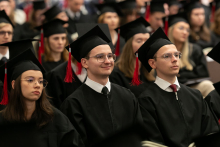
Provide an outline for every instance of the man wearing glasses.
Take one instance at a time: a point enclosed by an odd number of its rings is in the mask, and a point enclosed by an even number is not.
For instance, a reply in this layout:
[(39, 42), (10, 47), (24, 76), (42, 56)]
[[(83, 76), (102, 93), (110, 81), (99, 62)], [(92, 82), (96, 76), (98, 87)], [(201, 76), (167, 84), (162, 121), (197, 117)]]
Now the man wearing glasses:
[(117, 85), (109, 82), (109, 77), (114, 67), (114, 61), (116, 60), (116, 56), (113, 54), (109, 45), (110, 41), (103, 31), (102, 31), (98, 25), (92, 29), (79, 38), (70, 45), (72, 49), (72, 54), (77, 61), (81, 63), (83, 67), (87, 70), (87, 80), (73, 93), (64, 101), (60, 108), (63, 113), (66, 114), (81, 136), (84, 142), (85, 146), (90, 146), (97, 141), (120, 129), (133, 124), (137, 122), (142, 121), (142, 117), (140, 112), (138, 103), (134, 95), (127, 89)]
[(145, 126), (149, 128), (148, 131), (150, 137), (149, 140), (158, 143), (168, 146), (173, 147), (186, 147), (190, 145), (196, 138), (215, 132), (219, 132), (217, 121), (214, 116), (209, 109), (201, 94), (198, 90), (192, 89), (186, 86), (179, 83), (176, 76), (179, 71), (181, 54), (166, 36), (161, 28), (159, 28), (143, 45), (138, 51), (139, 59), (146, 68), (150, 72), (152, 68), (156, 70), (157, 74), (156, 78), (155, 83), (150, 84), (146, 90), (142, 93), (138, 99), (144, 122)]

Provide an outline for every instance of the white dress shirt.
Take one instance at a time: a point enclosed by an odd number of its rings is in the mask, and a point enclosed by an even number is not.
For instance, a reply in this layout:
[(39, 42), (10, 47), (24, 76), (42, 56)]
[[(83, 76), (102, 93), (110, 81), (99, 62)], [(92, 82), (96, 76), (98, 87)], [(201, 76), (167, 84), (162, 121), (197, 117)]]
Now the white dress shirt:
[(3, 57), (7, 57), (5, 58), (9, 59), (9, 50), (7, 48), (7, 51), (5, 55), (0, 54), (0, 61)]
[(66, 11), (72, 20), (73, 18), (74, 20), (74, 18), (76, 15), (79, 19), (80, 15), (80, 12), (72, 12), (69, 7), (68, 9), (67, 7)]
[[(172, 88), (168, 87), (171, 85), (172, 85), (172, 84), (164, 80), (157, 76), (155, 81), (155, 85), (156, 84), (162, 89), (168, 92), (173, 92)], [(176, 85), (177, 89), (177, 92), (180, 88), (180, 86), (178, 81), (176, 77), (176, 79), (174, 83)]]
[[(76, 75), (82, 83), (84, 82), (87, 76), (87, 72), (85, 68), (82, 68), (82, 70), (81, 74), (77, 75)], [(76, 73), (77, 69), (76, 65), (75, 64), (71, 62), (71, 66), (74, 72)]]
[(103, 87), (106, 86), (107, 87), (109, 92), (110, 92), (111, 88), (110, 83), (108, 78), (108, 83), (107, 81), (106, 85), (104, 85), (104, 86), (90, 79), (87, 77), (85, 84), (87, 85), (94, 90), (99, 93), (103, 93), (102, 92)]

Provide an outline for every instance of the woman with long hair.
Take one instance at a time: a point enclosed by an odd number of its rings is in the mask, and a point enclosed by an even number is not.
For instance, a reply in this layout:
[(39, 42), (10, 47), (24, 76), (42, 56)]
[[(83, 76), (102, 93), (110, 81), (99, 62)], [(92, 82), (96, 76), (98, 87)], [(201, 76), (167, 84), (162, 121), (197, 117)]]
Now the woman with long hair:
[(141, 17), (137, 19), (120, 27), (121, 34), (126, 41), (126, 43), (120, 56), (118, 60), (115, 64), (115, 68), (110, 76), (110, 81), (119, 85), (125, 87), (129, 89), (134, 93), (137, 98), (141, 92), (147, 87), (147, 83), (148, 83), (155, 80), (155, 79), (152, 73), (148, 73), (146, 69), (142, 65), (141, 67), (141, 62), (136, 58), (137, 54), (135, 54), (136, 52), (144, 43), (150, 36), (149, 32), (147, 32), (146, 27), (150, 25), (149, 24), (143, 17)]
[[(45, 147), (60, 146), (64, 147), (71, 146), (81, 146), (80, 142), (80, 138), (78, 134), (73, 127), (66, 116), (62, 114), (59, 110), (55, 108), (49, 103), (45, 90), (47, 83), (43, 75), (45, 72), (43, 68), (36, 58), (31, 49), (20, 49), (24, 51), (16, 57), (12, 58), (7, 62), (7, 73), (5, 73), (5, 65), (0, 66), (0, 76), (2, 81), (4, 81), (3, 94), (3, 98), (0, 104), (7, 105), (6, 108), (0, 111), (0, 129), (1, 131), (0, 136), (1, 140), (0, 142), (0, 146), (15, 146), (20, 145), (25, 146), (40, 147), (38, 146)], [(13, 49), (9, 50), (11, 52), (20, 47)], [(9, 96), (7, 93), (8, 89), (10, 92)], [(7, 78), (3, 78), (6, 76), (7, 74)]]
[(209, 77), (208, 68), (207, 70), (206, 60), (201, 48), (201, 47), (196, 44), (193, 44), (188, 41), (189, 34), (190, 32), (190, 28), (189, 24), (186, 19), (185, 15), (181, 13), (180, 15), (180, 13), (176, 15), (169, 16), (168, 21), (169, 26), (168, 33), (168, 37), (170, 40), (177, 48), (182, 54), (182, 56), (180, 60), (181, 65), (179, 73), (177, 76), (180, 83), (188, 85), (192, 88), (199, 89), (203, 96), (204, 97), (210, 93), (214, 88), (211, 81), (207, 80)]
[(219, 1), (216, 5), (216, 9), (214, 17), (214, 21), (211, 25), (211, 29), (215, 35), (215, 36), (218, 42), (219, 40), (220, 42), (220, 3)]

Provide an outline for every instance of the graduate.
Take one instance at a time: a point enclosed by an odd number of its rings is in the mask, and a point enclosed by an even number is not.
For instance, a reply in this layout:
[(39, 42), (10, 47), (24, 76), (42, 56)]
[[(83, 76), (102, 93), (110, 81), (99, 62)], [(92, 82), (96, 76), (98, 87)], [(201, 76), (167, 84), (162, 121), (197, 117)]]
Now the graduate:
[(65, 28), (63, 26), (66, 22), (59, 19), (54, 19), (46, 23), (41, 26), (37, 27), (38, 30), (42, 30), (40, 29), (43, 28), (44, 40), (44, 44), (42, 44), (42, 46), (44, 45), (44, 52), (42, 56), (42, 64), (46, 71), (48, 72), (56, 67), (62, 63), (68, 60), (68, 52), (65, 48), (66, 45), (68, 45), (67, 33)]
[(142, 93), (138, 99), (145, 126), (148, 127), (149, 139), (151, 141), (162, 144), (167, 146), (184, 147), (188, 146), (197, 138), (212, 133), (219, 131), (219, 126), (217, 121), (214, 116), (211, 112), (207, 104), (198, 90), (190, 88), (186, 86), (179, 83), (176, 76), (178, 74), (179, 70), (181, 54), (177, 49), (173, 43), (172, 44), (160, 27), (140, 48), (138, 51), (139, 59), (149, 72), (153, 69), (155, 69), (157, 73), (155, 83), (149, 84), (148, 88)]
[[(150, 25), (143, 17), (141, 17), (116, 29), (120, 29), (120, 34), (126, 41), (126, 43), (120, 56), (118, 60), (115, 64), (115, 67), (109, 78), (111, 82), (119, 85), (126, 88), (130, 89), (135, 96), (138, 97), (140, 93), (142, 93), (146, 88), (149, 82), (153, 82), (155, 79), (152, 73), (148, 73), (148, 72), (144, 66), (142, 66), (140, 60), (139, 62), (136, 54), (135, 56), (135, 53), (146, 41), (150, 36), (149, 32), (145, 29)], [(137, 57), (137, 62), (136, 60)]]
[(107, 136), (116, 131), (125, 127), (136, 123), (142, 120), (137, 100), (133, 94), (127, 89), (113, 83), (110, 83), (108, 78), (112, 71), (114, 66), (115, 56), (112, 52), (110, 47), (107, 43), (111, 42), (107, 36), (102, 31), (99, 26), (95, 27), (72, 43), (70, 46), (75, 48), (72, 54), (77, 61), (81, 63), (83, 67), (87, 69), (87, 78), (84, 84), (83, 84), (64, 101), (60, 108), (63, 113), (69, 118), (71, 122), (76, 128), (83, 140), (85, 146), (90, 146), (99, 140)]
[[(40, 147), (50, 147), (54, 146), (71, 147), (69, 146), (75, 147), (84, 146), (77, 131), (74, 128), (70, 122), (67, 117), (58, 110), (56, 108), (52, 107), (48, 100), (45, 92), (45, 88), (47, 83), (43, 76), (45, 72), (43, 68), (36, 58), (32, 50), (31, 49), (27, 49), (8, 61), (6, 65), (0, 65), (0, 77), (3, 82), (4, 80), (4, 89), (3, 98), (0, 104), (3, 105), (7, 105), (5, 109), (0, 112), (0, 146), (10, 147), (11, 146), (20, 146), (27, 147), (25, 146)], [(6, 93), (9, 89), (10, 94)]]

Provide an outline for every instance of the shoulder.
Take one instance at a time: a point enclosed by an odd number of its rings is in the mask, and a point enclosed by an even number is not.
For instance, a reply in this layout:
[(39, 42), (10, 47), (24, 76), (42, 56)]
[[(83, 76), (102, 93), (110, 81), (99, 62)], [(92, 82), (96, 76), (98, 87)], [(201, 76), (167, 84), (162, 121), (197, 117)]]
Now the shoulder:
[(85, 84), (83, 84), (78, 88), (71, 94), (67, 97), (65, 101), (72, 101), (74, 99), (78, 99), (84, 97), (85, 92), (88, 93), (89, 91), (87, 90), (89, 90), (87, 85)]
[(186, 94), (189, 95), (190, 94), (196, 97), (200, 96), (201, 98), (202, 95), (200, 91), (196, 89), (191, 88), (185, 85), (180, 83), (180, 88), (181, 86), (180, 91), (181, 91)]
[(155, 95), (160, 94), (160, 90), (162, 93), (163, 90), (158, 87), (154, 82), (151, 83), (149, 83), (147, 88), (145, 88), (147, 89), (143, 91), (139, 96), (139, 98), (153, 97), (157, 98), (157, 96)]
[(122, 93), (123, 95), (126, 94), (132, 94), (133, 96), (133, 93), (128, 89), (117, 84), (113, 83), (111, 83), (112, 90), (114, 90), (116, 92)]

